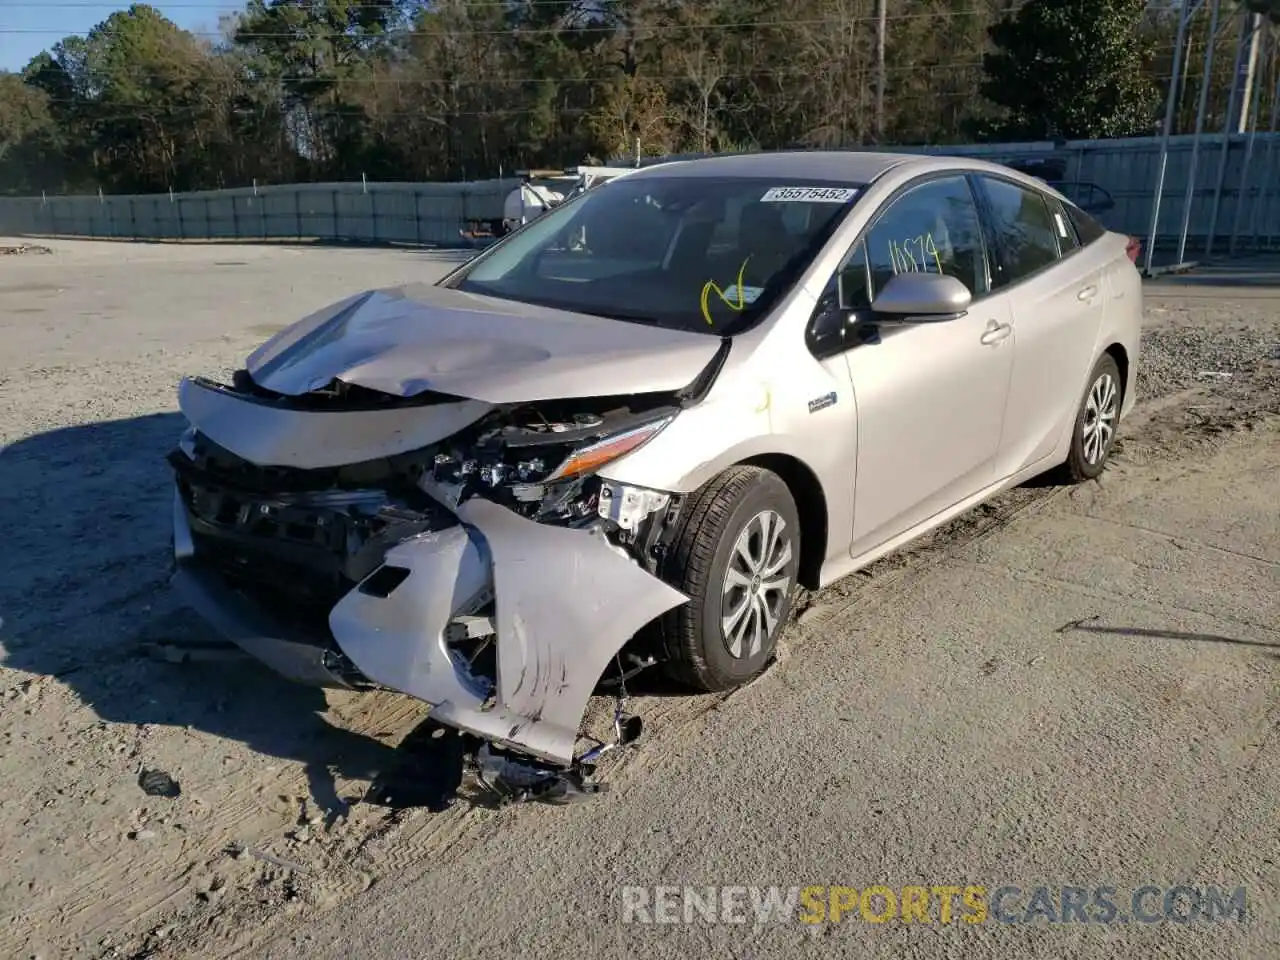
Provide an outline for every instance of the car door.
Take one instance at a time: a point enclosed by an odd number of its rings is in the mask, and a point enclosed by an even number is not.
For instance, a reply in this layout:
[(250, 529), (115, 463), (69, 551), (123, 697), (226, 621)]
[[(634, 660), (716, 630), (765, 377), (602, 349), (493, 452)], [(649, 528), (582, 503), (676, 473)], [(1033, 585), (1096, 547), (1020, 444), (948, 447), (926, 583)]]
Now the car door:
[(1107, 300), (1102, 263), (1094, 251), (1080, 248), (1074, 230), (1058, 200), (1040, 191), (996, 176), (981, 175), (976, 178), (994, 252), (992, 286), (1007, 293), (1013, 311), (1013, 365), (1003, 437), (996, 461), (997, 479), (1003, 479), (1044, 460), (1053, 452), (1078, 407), (1081, 386), (1088, 373)]
[[(854, 485), (854, 519), (850, 539), (852, 556), (860, 556), (993, 483), (1011, 366), (1011, 309), (1006, 295), (990, 293), (984, 243), (974, 196), (964, 174), (929, 177), (891, 198), (846, 257), (837, 275), (843, 275), (847, 294), (861, 277), (852, 344), (844, 350), (856, 406), (858, 436)], [(877, 293), (894, 274), (906, 271), (942, 272), (960, 279), (973, 292), (974, 301), (966, 316), (944, 322), (889, 326), (877, 323), (868, 308)], [(829, 304), (834, 294), (835, 279), (823, 299)]]

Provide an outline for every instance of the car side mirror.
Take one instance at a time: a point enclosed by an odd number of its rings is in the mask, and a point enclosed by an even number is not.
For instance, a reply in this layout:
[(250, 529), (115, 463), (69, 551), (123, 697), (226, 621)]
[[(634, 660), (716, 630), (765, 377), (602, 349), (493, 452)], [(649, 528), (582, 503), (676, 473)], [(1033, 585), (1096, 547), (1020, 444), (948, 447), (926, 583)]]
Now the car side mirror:
[(972, 300), (972, 293), (962, 282), (951, 276), (918, 272), (893, 275), (873, 300), (871, 306), (874, 322), (882, 324), (908, 324), (942, 322), (958, 319), (966, 314)]

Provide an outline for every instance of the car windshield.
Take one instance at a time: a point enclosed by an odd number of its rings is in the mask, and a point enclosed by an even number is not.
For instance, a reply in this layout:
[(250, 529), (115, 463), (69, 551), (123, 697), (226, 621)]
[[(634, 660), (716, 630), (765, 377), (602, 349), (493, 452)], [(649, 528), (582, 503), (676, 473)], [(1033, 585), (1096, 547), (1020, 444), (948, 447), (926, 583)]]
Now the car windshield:
[(862, 190), (859, 184), (789, 178), (648, 176), (641, 178), (623, 177), (595, 188), (544, 215), (487, 251), (447, 282), (456, 289), (572, 311), (723, 336), (748, 328), (791, 286), (841, 222)]

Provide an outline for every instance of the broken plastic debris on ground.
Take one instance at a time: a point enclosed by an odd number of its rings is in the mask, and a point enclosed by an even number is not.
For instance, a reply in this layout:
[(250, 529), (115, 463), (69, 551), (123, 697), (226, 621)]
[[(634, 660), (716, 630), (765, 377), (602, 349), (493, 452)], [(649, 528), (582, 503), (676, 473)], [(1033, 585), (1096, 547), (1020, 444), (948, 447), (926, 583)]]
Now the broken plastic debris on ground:
[(613, 740), (600, 742), (564, 768), (520, 756), (511, 755), (485, 741), (428, 717), (406, 736), (399, 747), (396, 766), (376, 777), (366, 794), (366, 802), (396, 810), (419, 807), (438, 812), (454, 805), (469, 777), (478, 789), (468, 797), (479, 805), (500, 806), (521, 802), (572, 803), (607, 791), (607, 785), (595, 780), (598, 760), (607, 753), (633, 745), (643, 730), (641, 718), (624, 713), (625, 697), (619, 695), (615, 707)]
[(181, 786), (174, 778), (164, 771), (156, 769), (144, 769), (139, 774), (138, 783), (140, 787), (147, 795), (173, 799), (181, 796)]

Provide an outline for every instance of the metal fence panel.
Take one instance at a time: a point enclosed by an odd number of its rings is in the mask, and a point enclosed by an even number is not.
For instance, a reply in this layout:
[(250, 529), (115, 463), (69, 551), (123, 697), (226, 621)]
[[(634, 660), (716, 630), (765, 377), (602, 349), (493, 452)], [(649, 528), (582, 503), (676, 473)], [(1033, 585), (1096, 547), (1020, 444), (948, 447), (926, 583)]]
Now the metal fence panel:
[(214, 240), (311, 239), (347, 241), (418, 243), (451, 246), (468, 245), (463, 233), (473, 221), (501, 220), (505, 196), (520, 183), (512, 178), (468, 183), (346, 183), (304, 184), (140, 196), (0, 197), (0, 234), (155, 240)]
[[(1248, 135), (1205, 135), (1201, 136), (1187, 228), (1194, 244), (1202, 244), (1212, 232), (1225, 244), (1234, 230), (1238, 208), (1240, 241), (1259, 248), (1280, 243), (1280, 134), (1259, 133), (1254, 136), (1253, 156), (1246, 176), (1244, 157), (1248, 151)], [(1100, 217), (1111, 230), (1147, 237), (1162, 143), (1158, 137), (1115, 140), (965, 145), (908, 148), (907, 152), (976, 157), (1000, 163), (1033, 156), (1066, 160), (1067, 179), (1093, 183), (1109, 192), (1116, 205)], [(1157, 229), (1158, 243), (1175, 243), (1181, 232), (1187, 184), (1194, 137), (1187, 135), (1170, 138), (1168, 164)], [(1219, 172), (1224, 148), (1228, 152), (1221, 178)]]
[[(332, 183), (284, 185), (167, 195), (0, 198), (0, 234), (158, 239), (299, 239), (468, 245), (462, 234), (470, 222), (500, 220), (505, 197), (520, 181), (505, 179), (457, 183)], [(1280, 134), (1257, 133), (1250, 151), (1248, 135), (1201, 136), (1187, 227), (1193, 252), (1213, 233), (1221, 250), (1227, 249), (1233, 231), (1246, 248), (1280, 244)], [(1145, 237), (1148, 232), (1161, 146), (1160, 137), (1119, 140), (903, 147), (904, 152), (980, 157), (997, 162), (1036, 156), (1065, 160), (1068, 179), (1095, 184), (1110, 193), (1115, 206), (1099, 216), (1111, 229)], [(1181, 232), (1193, 137), (1172, 137), (1157, 231), (1159, 243), (1176, 242)]]

